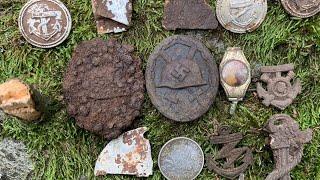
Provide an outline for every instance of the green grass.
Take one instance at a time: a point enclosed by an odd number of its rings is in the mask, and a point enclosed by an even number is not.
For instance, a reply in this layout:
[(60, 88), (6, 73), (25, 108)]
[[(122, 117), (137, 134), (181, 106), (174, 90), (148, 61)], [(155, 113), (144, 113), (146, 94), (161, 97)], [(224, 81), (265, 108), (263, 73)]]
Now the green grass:
[[(133, 26), (125, 33), (114, 35), (97, 35), (90, 0), (63, 0), (72, 13), (73, 21), (72, 31), (68, 39), (61, 45), (55, 48), (47, 50), (36, 48), (27, 43), (20, 34), (17, 25), (17, 19), (21, 8), (26, 1), (16, 0), (0, 0), (0, 32), (0, 82), (4, 82), (10, 78), (17, 77), (31, 84), (35, 84), (42, 93), (50, 98), (50, 115), (45, 121), (38, 124), (25, 125), (13, 118), (6, 118), (0, 137), (11, 137), (25, 142), (35, 164), (34, 179), (78, 179), (83, 176), (93, 180), (93, 168), (97, 157), (107, 142), (100, 138), (79, 128), (75, 125), (74, 120), (67, 115), (61, 92), (63, 75), (74, 48), (79, 42), (99, 37), (106, 39), (112, 37), (135, 46), (136, 52), (144, 62), (144, 69), (149, 55), (160, 41), (173, 34), (183, 34), (190, 31), (167, 32), (161, 26), (163, 7), (163, 0), (134, 0)], [(320, 179), (320, 125), (320, 69), (320, 15), (307, 19), (296, 19), (287, 15), (279, 3), (269, 3), (267, 18), (259, 29), (255, 32), (241, 35), (228, 32), (221, 27), (216, 31), (204, 31), (204, 42), (217, 35), (225, 42), (225, 46), (239, 46), (243, 48), (246, 55), (252, 66), (259, 65), (274, 65), (288, 63), (295, 63), (297, 75), (301, 80), (303, 85), (303, 90), (295, 102), (283, 112), (295, 116), (300, 125), (303, 129), (310, 128), (314, 129), (314, 136), (312, 142), (306, 146), (304, 151), (305, 155), (301, 163), (292, 172), (293, 179)], [(163, 179), (157, 166), (157, 155), (162, 145), (168, 140), (177, 136), (186, 136), (198, 141), (206, 153), (215, 153), (219, 148), (210, 144), (207, 138), (209, 134), (215, 132), (218, 123), (231, 125), (235, 132), (239, 130), (245, 134), (245, 138), (240, 145), (248, 145), (254, 152), (254, 164), (246, 173), (247, 179), (263, 179), (273, 168), (274, 163), (271, 150), (265, 144), (266, 133), (259, 131), (270, 116), (282, 112), (272, 108), (265, 107), (253, 92), (248, 92), (244, 102), (239, 104), (236, 115), (232, 117), (228, 115), (229, 104), (221, 87), (220, 88), (217, 99), (208, 113), (197, 121), (190, 123), (182, 124), (169, 121), (160, 114), (152, 105), (147, 94), (141, 117), (137, 119), (138, 125), (150, 127), (150, 131), (147, 136), (152, 144), (152, 153), (154, 161), (154, 175), (148, 179)], [(198, 179), (216, 179), (218, 176), (205, 168)], [(214, 56), (219, 64), (223, 53), (211, 49)], [(130, 176), (106, 176), (105, 179), (134, 179)], [(211, 4), (214, 9), (215, 0), (211, 0)], [(256, 88), (253, 83), (250, 88)]]

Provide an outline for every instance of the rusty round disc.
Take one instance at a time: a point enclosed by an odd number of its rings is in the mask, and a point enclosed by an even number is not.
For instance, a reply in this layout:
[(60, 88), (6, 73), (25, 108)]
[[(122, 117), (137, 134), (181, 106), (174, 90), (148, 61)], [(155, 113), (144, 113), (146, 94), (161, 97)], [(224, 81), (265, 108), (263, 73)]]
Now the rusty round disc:
[(165, 144), (161, 149), (158, 158), (158, 165), (162, 174), (166, 179), (173, 180), (191, 180), (196, 178), (201, 172), (203, 168), (204, 162), (204, 154), (201, 148), (198, 143), (191, 139), (184, 137), (178, 137), (173, 139), (172, 139)]
[(320, 12), (320, 1), (308, 0), (281, 0), (281, 2), (286, 11), (291, 15), (294, 16), (302, 18), (307, 18), (312, 16)]
[(70, 32), (72, 23), (71, 16), (68, 10), (64, 4), (58, 0), (32, 0), (27, 2), (21, 10), (18, 21), (20, 31), (26, 40), (33, 45), (42, 48), (49, 48), (54, 47), (58, 45), (64, 41), (68, 36)]
[(235, 33), (242, 33), (251, 32), (258, 28), (264, 20), (267, 13), (267, 0), (217, 0), (216, 11), (218, 20), (223, 27), (228, 30)]
[(75, 50), (64, 77), (63, 88), (64, 99), (67, 104), (67, 110), (70, 115), (75, 118), (77, 125), (83, 128), (100, 135), (107, 139), (112, 139), (118, 136), (132, 124), (134, 120), (140, 113), (144, 97), (144, 79), (141, 67), (141, 60), (132, 54), (134, 49), (132, 46), (121, 44), (114, 40), (105, 41), (98, 39), (80, 43)]
[(146, 77), (147, 90), (152, 102), (161, 113), (168, 118), (176, 121), (185, 122), (195, 120), (208, 111), (213, 102), (217, 92), (219, 84), (219, 73), (214, 59), (207, 48), (199, 41), (191, 37), (178, 35), (180, 36), (173, 36), (166, 39), (156, 47), (155, 51), (150, 56), (147, 64)]

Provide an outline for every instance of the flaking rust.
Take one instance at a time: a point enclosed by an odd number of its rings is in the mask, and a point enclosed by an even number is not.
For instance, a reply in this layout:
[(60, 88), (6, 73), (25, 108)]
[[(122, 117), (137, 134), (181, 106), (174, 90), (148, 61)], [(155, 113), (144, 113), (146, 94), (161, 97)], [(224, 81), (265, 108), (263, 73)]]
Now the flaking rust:
[(152, 175), (153, 162), (151, 155), (151, 148), (149, 140), (144, 138), (143, 134), (147, 131), (147, 127), (142, 127), (137, 129), (129, 131), (123, 134), (118, 138), (110, 142), (104, 149), (101, 153), (97, 160), (94, 172), (96, 176), (99, 176), (109, 174), (118, 174), (135, 175), (139, 177), (147, 177)]
[[(236, 148), (236, 145), (243, 139), (243, 135), (240, 133), (235, 133), (231, 134), (231, 129), (227, 126), (221, 126), (217, 136), (210, 136), (210, 140), (212, 144), (222, 144), (223, 146), (222, 148), (215, 157), (207, 154), (206, 159), (208, 168), (216, 173), (229, 179), (234, 179), (244, 173), (249, 166), (253, 163), (253, 158), (252, 151), (247, 147)], [(225, 159), (226, 159), (226, 162), (222, 164), (219, 163), (219, 161)], [(236, 167), (236, 163), (239, 161), (240, 165)]]
[(112, 33), (119, 33), (125, 31), (129, 27), (131, 23), (132, 11), (132, 0), (92, 0), (92, 6), (94, 14), (96, 21), (97, 30), (99, 34)]
[(289, 116), (284, 114), (278, 114), (271, 117), (268, 121), (265, 128), (269, 135), (271, 139), (270, 141), (270, 145), (273, 151), (274, 157), (276, 164), (275, 169), (267, 176), (266, 180), (290, 180), (290, 172), (295, 166), (299, 164), (302, 158), (303, 152), (303, 145), (311, 141), (312, 137), (312, 130), (308, 129), (304, 131), (300, 131), (298, 123), (293, 119)]
[(261, 73), (263, 73), (261, 77), (260, 76), (261, 81), (267, 84), (266, 87), (267, 90), (265, 90), (262, 83), (257, 83), (257, 92), (259, 97), (264, 99), (263, 104), (267, 106), (272, 105), (282, 110), (291, 104), (298, 94), (301, 93), (301, 83), (298, 78), (292, 85), (291, 83), (295, 75), (293, 71), (294, 67), (293, 64), (284, 64), (286, 65), (272, 66), (265, 66), (260, 69)]

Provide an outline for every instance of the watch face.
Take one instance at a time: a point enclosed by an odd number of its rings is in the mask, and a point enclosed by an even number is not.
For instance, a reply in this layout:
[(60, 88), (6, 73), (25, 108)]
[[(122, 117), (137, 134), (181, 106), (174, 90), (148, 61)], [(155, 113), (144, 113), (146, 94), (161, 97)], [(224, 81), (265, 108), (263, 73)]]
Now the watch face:
[(70, 14), (68, 10), (65, 5), (61, 2), (57, 0), (32, 0), (25, 4), (20, 13), (19, 20), (19, 28), (22, 34), (27, 41), (33, 45), (42, 48), (49, 48), (54, 47), (58, 45), (64, 41), (68, 36), (70, 32), (72, 23)]
[(249, 77), (249, 71), (247, 66), (242, 62), (238, 60), (231, 60), (224, 65), (222, 69), (221, 76), (224, 82), (230, 86), (237, 87), (242, 85), (246, 82)]

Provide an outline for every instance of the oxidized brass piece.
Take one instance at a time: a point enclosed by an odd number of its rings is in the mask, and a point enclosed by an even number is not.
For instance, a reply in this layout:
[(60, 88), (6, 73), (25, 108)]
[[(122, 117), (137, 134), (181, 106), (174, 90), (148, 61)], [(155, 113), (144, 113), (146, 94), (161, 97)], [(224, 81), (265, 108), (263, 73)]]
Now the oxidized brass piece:
[(312, 16), (315, 15), (320, 12), (320, 1), (318, 0), (281, 0), (281, 2), (286, 11), (291, 15), (294, 16), (302, 18), (307, 18)]
[[(238, 143), (243, 139), (243, 135), (240, 133), (235, 133), (231, 134), (231, 129), (227, 126), (223, 126), (219, 128), (218, 136), (211, 136), (209, 141), (213, 144), (222, 144), (223, 146), (221, 150), (218, 153), (215, 158), (213, 156), (209, 155), (206, 156), (206, 160), (208, 168), (218, 174), (227, 178), (232, 179), (236, 178), (246, 171), (246, 170), (253, 162), (253, 158), (252, 151), (247, 147), (235, 148)], [(220, 165), (216, 160), (226, 159), (226, 162)], [(237, 161), (242, 163), (237, 167), (234, 166)]]
[(251, 81), (251, 74), (250, 65), (240, 47), (231, 47), (227, 49), (227, 50), (220, 65), (220, 75), (221, 83), (224, 89), (229, 100), (233, 102), (233, 104), (230, 110), (230, 114), (234, 114), (236, 104), (243, 99), (250, 83)]
[[(294, 67), (293, 64), (284, 64), (286, 65), (272, 66), (267, 66), (261, 67), (261, 73), (263, 73), (260, 78), (264, 83), (267, 83), (266, 88), (267, 90), (264, 89), (262, 83), (257, 83), (257, 92), (259, 97), (264, 99), (263, 102), (264, 105), (269, 106), (270, 104), (282, 110), (291, 104), (298, 94), (301, 93), (301, 83), (299, 79), (296, 80), (292, 86), (291, 82), (295, 75), (293, 71)], [(287, 74), (284, 77), (283, 74)]]
[(270, 145), (273, 151), (274, 157), (276, 164), (275, 169), (267, 176), (266, 180), (290, 180), (290, 171), (301, 161), (303, 153), (303, 144), (310, 142), (312, 138), (312, 130), (308, 129), (304, 131), (300, 131), (298, 123), (293, 120), (290, 116), (283, 114), (278, 114), (271, 117), (268, 121), (266, 125), (266, 129), (270, 134)]

